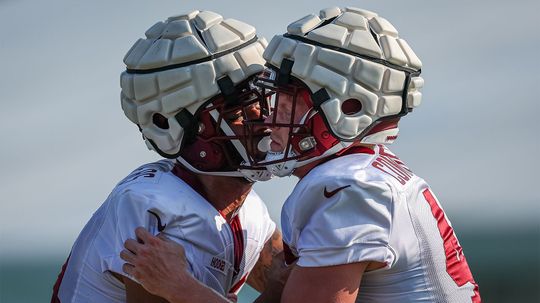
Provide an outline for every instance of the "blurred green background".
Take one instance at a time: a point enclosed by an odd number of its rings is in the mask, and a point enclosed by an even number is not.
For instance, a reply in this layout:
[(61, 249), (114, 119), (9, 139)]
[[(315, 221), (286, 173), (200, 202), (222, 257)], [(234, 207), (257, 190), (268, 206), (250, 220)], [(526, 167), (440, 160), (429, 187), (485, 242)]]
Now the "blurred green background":
[[(476, 281), (479, 285), (483, 302), (493, 303), (540, 302), (540, 229), (539, 225), (509, 229), (467, 229), (466, 222), (454, 222), (454, 228), (464, 249), (465, 254)], [(57, 275), (64, 261), (64, 255), (53, 258), (42, 259), (0, 260), (0, 303), (25, 303), (48, 302)], [(256, 292), (247, 286), (240, 293), (239, 302), (244, 303), (251, 302), (256, 296)]]

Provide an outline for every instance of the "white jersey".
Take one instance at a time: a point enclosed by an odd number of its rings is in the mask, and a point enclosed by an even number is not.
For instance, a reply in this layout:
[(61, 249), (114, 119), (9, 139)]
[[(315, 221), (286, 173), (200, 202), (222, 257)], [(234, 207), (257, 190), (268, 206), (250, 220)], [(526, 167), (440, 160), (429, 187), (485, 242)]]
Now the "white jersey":
[(265, 243), (271, 237), (276, 225), (271, 221), (265, 205), (255, 192), (251, 191), (233, 221), (229, 224), (212, 205), (191, 187), (172, 172), (174, 164), (170, 161), (164, 160), (142, 166), (133, 172), (117, 185), (107, 199), (86, 225), (73, 246), (70, 256), (55, 288), (60, 302), (126, 302), (125, 286), (113, 276), (111, 272), (126, 276), (122, 269), (124, 262), (119, 256), (125, 240), (136, 237), (134, 233), (136, 227), (143, 226), (153, 234), (161, 232), (184, 247), (192, 274), (200, 281), (221, 294), (237, 293), (245, 281), (247, 276), (256, 263)]
[(383, 268), (364, 273), (356, 302), (400, 303), (405, 302), (481, 302), (478, 290), (455, 234), (439, 203), (424, 180), (415, 175), (394, 155), (382, 146), (376, 146), (374, 150), (362, 148), (360, 153), (344, 155), (313, 168), (296, 186), (284, 205), (281, 217), (286, 256), (288, 262), (298, 259), (298, 265), (305, 267), (320, 267), (374, 260), (387, 265)]

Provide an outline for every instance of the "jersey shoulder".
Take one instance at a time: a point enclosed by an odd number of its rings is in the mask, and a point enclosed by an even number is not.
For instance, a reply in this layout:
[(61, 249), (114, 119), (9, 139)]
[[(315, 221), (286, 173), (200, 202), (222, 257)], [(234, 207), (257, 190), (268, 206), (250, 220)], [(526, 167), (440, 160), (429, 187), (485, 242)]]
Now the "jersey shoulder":
[(309, 172), (304, 179), (306, 178), (310, 180), (310, 182), (316, 182), (319, 180), (326, 182), (332, 179), (349, 179), (355, 172), (366, 169), (369, 165), (376, 157), (376, 153), (356, 153), (354, 154), (344, 155), (330, 160), (317, 166)]
[(322, 219), (332, 215), (341, 220), (350, 216), (352, 222), (373, 214), (377, 214), (386, 221), (390, 220), (395, 200), (400, 198), (400, 193), (406, 192), (424, 184), (423, 180), (415, 176), (400, 159), (383, 146), (375, 146), (373, 153), (358, 153), (341, 156), (321, 164), (308, 173), (296, 186), (284, 205), (282, 213), (282, 222), (290, 221), (290, 225), (302, 225), (320, 215)]
[(371, 165), (377, 157), (377, 153), (357, 153), (341, 156), (326, 162), (314, 168), (298, 183), (293, 192), (301, 192), (303, 196), (310, 195), (308, 196), (316, 195), (311, 199), (320, 200), (318, 199), (326, 200), (335, 196), (342, 190), (353, 190), (357, 191), (368, 190), (371, 185), (375, 186), (383, 180), (375, 174), (371, 173)]
[(241, 221), (249, 236), (263, 243), (267, 241), (275, 230), (276, 225), (271, 218), (266, 205), (256, 192), (252, 188), (239, 212)]
[(389, 183), (377, 173), (372, 171), (372, 164), (377, 157), (377, 153), (370, 154), (362, 153), (342, 156), (324, 163), (311, 170), (297, 185), (285, 203), (282, 210), (282, 226), (288, 224), (300, 228), (318, 216), (325, 218), (331, 216), (340, 220), (350, 217), (352, 221), (367, 214), (384, 212), (384, 217), (388, 217), (388, 213), (392, 206), (394, 191)]
[(310, 171), (299, 183), (283, 207), (282, 218), (283, 239), (299, 258), (298, 265), (303, 266), (327, 266), (373, 260), (391, 264), (395, 258), (388, 247), (394, 199), (393, 190), (385, 180), (376, 174), (370, 173), (371, 165), (378, 155), (374, 154), (353, 154), (342, 156), (327, 162)]
[(185, 182), (171, 172), (174, 166), (174, 162), (170, 160), (162, 160), (156, 162), (145, 164), (139, 167), (133, 171), (114, 187), (112, 194), (117, 196), (121, 196), (128, 193), (131, 195), (147, 197), (157, 203), (164, 202), (178, 204), (184, 201), (202, 200), (207, 201)]
[(353, 182), (357, 183), (363, 187), (368, 187), (372, 184), (376, 184), (381, 182), (385, 183), (399, 191), (412, 181), (419, 178), (412, 172), (402, 160), (383, 145), (378, 145), (373, 148), (373, 153), (358, 153), (342, 156), (327, 162), (315, 168), (308, 174), (308, 178), (310, 186), (314, 186), (318, 183), (331, 183), (333, 180), (338, 183), (342, 181)]
[(158, 183), (162, 176), (170, 172), (174, 166), (173, 162), (169, 160), (163, 160), (155, 162), (149, 163), (140, 166), (131, 172), (116, 185), (115, 189), (119, 189), (128, 188), (135, 189), (138, 187), (150, 186), (149, 185)]
[(378, 145), (376, 151), (376, 155), (371, 163), (366, 169), (368, 175), (375, 179), (384, 180), (398, 191), (401, 191), (408, 187), (408, 185), (421, 179), (417, 177), (399, 157), (394, 154), (386, 147), (382, 145)]
[(164, 226), (168, 228), (179, 227), (190, 225), (198, 225), (203, 232), (215, 223), (215, 216), (219, 214), (211, 204), (188, 184), (171, 172), (175, 163), (170, 160), (163, 160), (143, 165), (133, 171), (116, 186), (109, 197), (109, 201), (116, 204), (117, 212), (121, 213), (124, 209), (135, 209), (149, 214), (150, 221), (160, 229)]

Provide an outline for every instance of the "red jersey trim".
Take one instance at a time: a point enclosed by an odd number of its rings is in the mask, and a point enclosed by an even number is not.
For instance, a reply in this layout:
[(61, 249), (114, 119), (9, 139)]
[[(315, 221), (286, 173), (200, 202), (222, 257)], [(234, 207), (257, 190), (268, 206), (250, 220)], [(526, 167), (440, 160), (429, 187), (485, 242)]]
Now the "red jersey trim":
[(422, 192), (425, 199), (430, 206), (433, 216), (437, 222), (437, 226), (441, 237), (443, 240), (444, 249), (446, 257), (446, 271), (459, 288), (469, 282), (474, 286), (474, 294), (472, 297), (472, 303), (481, 303), (481, 299), (478, 286), (473, 277), (465, 257), (453, 229), (448, 222), (444, 212), (440, 207), (436, 199), (428, 188)]
[(240, 288), (246, 281), (249, 273), (246, 273), (229, 291), (229, 293), (236, 293)]
[(51, 299), (51, 303), (60, 303), (59, 296), (58, 298), (59, 290), (60, 286), (64, 276), (70, 258), (70, 254), (67, 259), (63, 265), (56, 281), (53, 287), (53, 291)]
[[(245, 251), (243, 230), (242, 229), (241, 223), (238, 215), (231, 219), (231, 221), (229, 224), (233, 235), (234, 245), (234, 270), (233, 281), (240, 272), (240, 268), (243, 257)], [(233, 286), (229, 292), (234, 292), (240, 288), (247, 279), (247, 274), (241, 279)]]

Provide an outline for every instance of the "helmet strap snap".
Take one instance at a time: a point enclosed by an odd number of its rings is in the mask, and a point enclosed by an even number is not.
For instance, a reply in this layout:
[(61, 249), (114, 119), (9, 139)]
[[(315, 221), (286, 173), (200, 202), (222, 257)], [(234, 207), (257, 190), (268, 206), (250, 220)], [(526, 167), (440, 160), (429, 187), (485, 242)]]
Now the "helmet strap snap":
[(314, 137), (313, 136), (309, 136), (302, 139), (298, 142), (298, 146), (301, 151), (305, 151), (313, 149), (316, 145), (317, 143)]
[(290, 75), (294, 64), (294, 61), (286, 58), (284, 58), (281, 63), (277, 77), (277, 85), (279, 86), (283, 86), (288, 85), (291, 79)]

